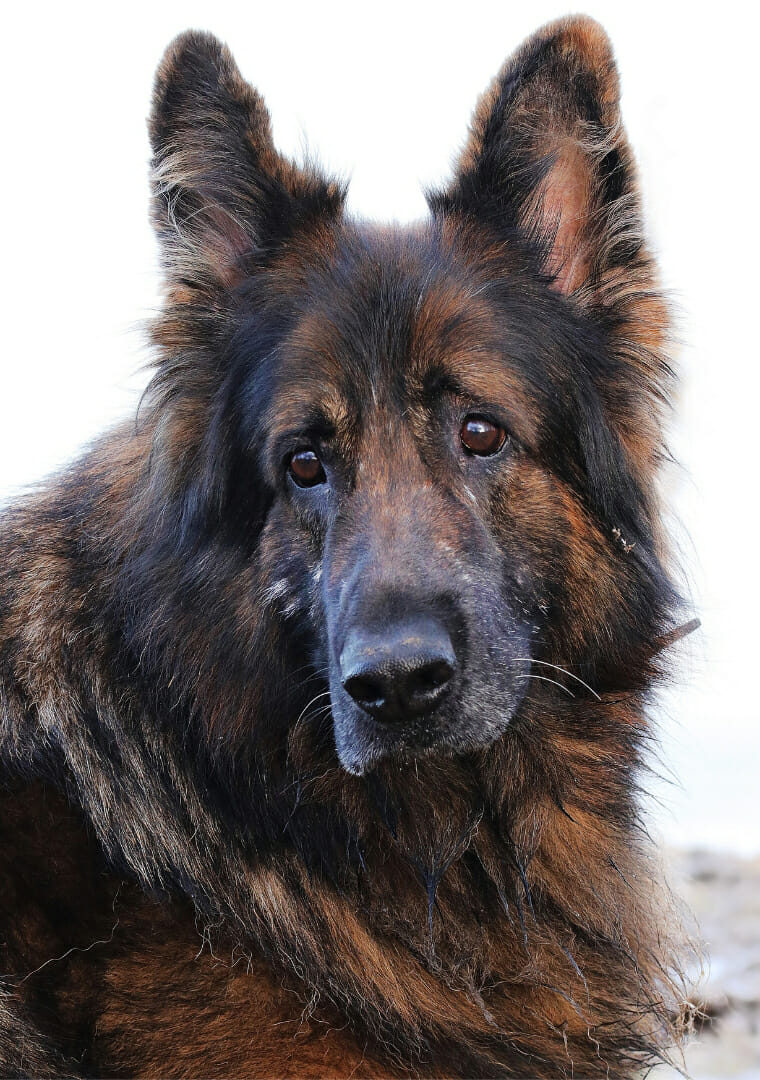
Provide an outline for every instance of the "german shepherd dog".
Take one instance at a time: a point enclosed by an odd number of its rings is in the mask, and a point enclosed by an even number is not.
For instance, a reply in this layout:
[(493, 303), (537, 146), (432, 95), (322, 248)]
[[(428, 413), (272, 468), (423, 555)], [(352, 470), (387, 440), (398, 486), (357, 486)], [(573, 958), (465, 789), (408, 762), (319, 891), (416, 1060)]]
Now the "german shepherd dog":
[(136, 417), (107, 435), (68, 470), (4, 511), (0, 576), (0, 764), (2, 771), (0, 1058), (2, 1076), (299, 1077), (336, 1076), (630, 1077), (679, 1041), (686, 1008), (664, 888), (640, 818), (639, 780), (651, 731), (646, 712), (678, 614), (655, 489), (669, 384), (667, 312), (642, 234), (634, 165), (620, 120), (618, 78), (607, 36), (591, 19), (570, 17), (538, 32), (507, 63), (478, 105), (451, 182), (429, 195), (430, 218), (409, 228), (368, 226), (344, 214), (344, 186), (283, 158), (273, 146), (267, 109), (223, 45), (206, 33), (188, 32), (170, 44), (157, 73), (151, 116), (153, 217), (163, 256), (165, 302), (153, 327), (155, 374)]

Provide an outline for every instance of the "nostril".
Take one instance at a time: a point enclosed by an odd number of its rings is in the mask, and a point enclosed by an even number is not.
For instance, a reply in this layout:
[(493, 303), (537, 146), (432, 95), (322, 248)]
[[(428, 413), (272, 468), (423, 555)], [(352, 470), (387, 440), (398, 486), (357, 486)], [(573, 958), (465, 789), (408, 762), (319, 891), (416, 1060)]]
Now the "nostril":
[(344, 688), (354, 701), (362, 707), (368, 709), (381, 707), (384, 701), (384, 687), (380, 680), (367, 675), (355, 675), (345, 680), (343, 684)]
[(453, 665), (446, 660), (441, 659), (426, 664), (410, 672), (407, 681), (409, 696), (432, 694), (442, 689), (451, 679), (454, 673)]

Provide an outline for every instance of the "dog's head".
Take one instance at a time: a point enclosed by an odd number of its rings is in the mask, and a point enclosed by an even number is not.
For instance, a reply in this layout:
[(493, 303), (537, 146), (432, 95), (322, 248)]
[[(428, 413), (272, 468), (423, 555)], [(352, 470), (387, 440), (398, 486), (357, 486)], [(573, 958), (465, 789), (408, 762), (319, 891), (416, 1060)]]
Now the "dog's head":
[[(665, 585), (658, 558), (651, 484), (659, 450), (659, 413), (667, 372), (660, 359), (665, 318), (641, 236), (635, 178), (618, 111), (618, 82), (608, 42), (595, 22), (570, 18), (541, 31), (510, 60), (479, 104), (454, 176), (446, 188), (430, 195), (431, 219), (409, 228), (377, 228), (346, 219), (341, 186), (284, 159), (274, 148), (263, 100), (240, 76), (228, 51), (210, 36), (188, 33), (171, 45), (158, 74), (151, 125), (155, 186), (154, 215), (167, 275), (167, 306), (155, 333), (163, 353), (154, 387), (157, 410), (154, 468), (164, 478), (179, 533), (221, 544), (228, 567), (246, 565), (237, 582), (277, 622), (277, 641), (325, 680), (317, 706), (330, 706), (338, 755), (347, 770), (362, 775), (388, 754), (459, 752), (494, 742), (513, 721), (528, 687), (570, 694), (624, 685), (659, 630)], [(226, 578), (226, 602), (239, 606), (232, 570)]]

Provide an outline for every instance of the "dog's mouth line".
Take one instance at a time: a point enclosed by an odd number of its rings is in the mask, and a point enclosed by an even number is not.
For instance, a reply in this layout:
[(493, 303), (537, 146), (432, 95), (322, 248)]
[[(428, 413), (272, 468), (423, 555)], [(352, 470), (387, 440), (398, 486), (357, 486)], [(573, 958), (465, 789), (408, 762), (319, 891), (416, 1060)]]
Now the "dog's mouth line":
[[(514, 716), (510, 712), (510, 716), (501, 716), (498, 722), (483, 723), (476, 732), (467, 729), (428, 727), (422, 730), (412, 725), (401, 733), (393, 729), (397, 737), (392, 743), (382, 742), (375, 738), (363, 746), (361, 755), (351, 751), (352, 747), (342, 748), (336, 739), (336, 752), (341, 765), (350, 775), (365, 776), (382, 762), (390, 759), (399, 763), (411, 764), (420, 759), (460, 757), (474, 751), (484, 749), (498, 741), (509, 727)], [(387, 731), (378, 734), (387, 735)]]

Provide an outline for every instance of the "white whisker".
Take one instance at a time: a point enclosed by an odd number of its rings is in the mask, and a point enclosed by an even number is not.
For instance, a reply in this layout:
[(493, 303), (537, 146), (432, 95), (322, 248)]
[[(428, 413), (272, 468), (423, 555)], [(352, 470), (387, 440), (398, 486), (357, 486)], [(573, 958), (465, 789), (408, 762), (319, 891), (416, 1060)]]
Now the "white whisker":
[(555, 680), (542, 676), (527, 674), (525, 675), (520, 675), (516, 676), (516, 679), (533, 679), (550, 683), (558, 687), (564, 691), (570, 696), (574, 698), (575, 696), (570, 690), (561, 683)]
[(313, 705), (322, 698), (330, 696), (330, 690), (318, 694), (310, 700), (304, 708), (293, 726), (293, 731), (295, 729)]
[(573, 679), (581, 685), (597, 698), (601, 702), (601, 696), (590, 686), (579, 677), (570, 671), (558, 665), (545, 661), (524, 657), (511, 658), (516, 662), (520, 662), (527, 661), (532, 663), (550, 667), (565, 674), (569, 677)]

